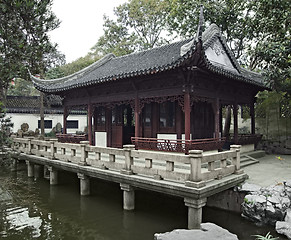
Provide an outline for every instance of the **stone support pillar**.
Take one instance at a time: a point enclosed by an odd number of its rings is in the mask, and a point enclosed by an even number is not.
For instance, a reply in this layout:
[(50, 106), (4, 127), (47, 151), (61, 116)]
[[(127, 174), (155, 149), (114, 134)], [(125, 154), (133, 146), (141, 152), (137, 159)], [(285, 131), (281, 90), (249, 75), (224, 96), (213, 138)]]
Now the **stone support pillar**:
[(190, 96), (189, 92), (185, 92), (184, 95), (184, 106), (185, 122), (185, 140), (190, 140), (191, 126), (191, 111), (190, 100)]
[(43, 177), (48, 180), (50, 179), (50, 173), (48, 168), (50, 168), (48, 166), (44, 165), (43, 168)]
[(34, 164), (28, 161), (26, 161), (27, 167), (28, 178), (29, 177), (34, 177)]
[(237, 145), (238, 139), (238, 106), (236, 102), (233, 106), (233, 110), (234, 122), (234, 141)]
[(34, 177), (37, 179), (41, 178), (43, 175), (43, 169), (41, 165), (35, 164), (34, 167)]
[(18, 160), (14, 158), (12, 161), (11, 171), (15, 172), (16, 171), (17, 171)]
[(133, 187), (128, 184), (120, 184), (121, 190), (123, 190), (123, 209), (126, 210), (134, 210), (135, 206), (135, 193)]
[(90, 195), (90, 180), (88, 176), (84, 174), (80, 173), (77, 173), (77, 175), (80, 180), (80, 194), (81, 196), (85, 196)]
[(202, 221), (202, 207), (206, 205), (207, 200), (206, 198), (198, 199), (185, 198), (184, 200), (185, 204), (188, 208), (188, 229), (200, 229)]
[(50, 173), (50, 185), (57, 185), (58, 183), (58, 172), (56, 168), (50, 166), (49, 168), (48, 166), (48, 169)]

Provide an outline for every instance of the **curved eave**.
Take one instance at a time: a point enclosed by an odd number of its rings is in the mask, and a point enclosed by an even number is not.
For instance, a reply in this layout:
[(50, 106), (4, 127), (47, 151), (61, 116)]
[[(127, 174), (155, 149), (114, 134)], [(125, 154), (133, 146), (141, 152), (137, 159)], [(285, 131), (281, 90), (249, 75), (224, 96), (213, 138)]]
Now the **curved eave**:
[[(212, 73), (221, 75), (225, 77), (233, 79), (254, 85), (264, 90), (269, 90), (269, 88), (265, 86), (263, 79), (262, 80), (261, 75), (257, 74), (261, 78), (260, 82), (253, 79), (240, 74), (241, 73), (237, 74), (235, 73), (218, 67), (214, 65), (205, 57), (204, 59), (205, 63), (205, 68), (212, 72)], [(254, 72), (253, 74), (255, 74)]]
[[(113, 75), (101, 78), (91, 79), (81, 83), (72, 84), (68, 86), (59, 88), (49, 88), (46, 81), (50, 81), (50, 86), (60, 83), (63, 79), (67, 79), (71, 82), (70, 76), (60, 79), (49, 80), (45, 80), (37, 78), (31, 75), (31, 78), (36, 88), (40, 91), (47, 93), (58, 93), (78, 88), (99, 84), (119, 80), (129, 78), (143, 76), (156, 74), (171, 70), (181, 66), (185, 60), (189, 59), (192, 55), (196, 48), (192, 47), (186, 54), (179, 58), (175, 61), (169, 64), (163, 66), (155, 67), (150, 68), (141, 70), (128, 72), (116, 75)], [(74, 75), (78, 75), (79, 72)]]

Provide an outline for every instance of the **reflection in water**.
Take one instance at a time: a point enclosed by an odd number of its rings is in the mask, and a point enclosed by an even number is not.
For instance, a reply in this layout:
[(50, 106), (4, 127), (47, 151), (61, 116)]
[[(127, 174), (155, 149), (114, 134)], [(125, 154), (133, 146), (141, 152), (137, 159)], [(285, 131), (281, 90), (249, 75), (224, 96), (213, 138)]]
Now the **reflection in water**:
[[(79, 180), (76, 174), (61, 172), (59, 176), (60, 185), (51, 187), (48, 180), (42, 179), (28, 179), (24, 170), (13, 174), (7, 169), (0, 168), (0, 238), (9, 239), (53, 239), (116, 240), (144, 240), (153, 239), (154, 233), (170, 231), (174, 229), (187, 227), (187, 209), (184, 205), (183, 199), (166, 196), (150, 192), (136, 191), (136, 211), (122, 211), (122, 192), (118, 184), (109, 183), (91, 178), (91, 196), (79, 196)], [(265, 234), (273, 228), (259, 228), (244, 220), (240, 216), (228, 212), (205, 208), (203, 217), (204, 221), (211, 221), (239, 235), (240, 240), (253, 238), (249, 237), (254, 234)]]

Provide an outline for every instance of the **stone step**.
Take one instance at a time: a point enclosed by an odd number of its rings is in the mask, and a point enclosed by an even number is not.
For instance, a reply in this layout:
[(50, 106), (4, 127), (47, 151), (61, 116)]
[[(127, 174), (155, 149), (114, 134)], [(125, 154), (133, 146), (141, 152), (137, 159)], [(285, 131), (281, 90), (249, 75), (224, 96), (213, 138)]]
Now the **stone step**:
[(248, 155), (242, 155), (240, 160), (241, 166), (242, 168), (253, 164), (259, 163), (259, 160)]

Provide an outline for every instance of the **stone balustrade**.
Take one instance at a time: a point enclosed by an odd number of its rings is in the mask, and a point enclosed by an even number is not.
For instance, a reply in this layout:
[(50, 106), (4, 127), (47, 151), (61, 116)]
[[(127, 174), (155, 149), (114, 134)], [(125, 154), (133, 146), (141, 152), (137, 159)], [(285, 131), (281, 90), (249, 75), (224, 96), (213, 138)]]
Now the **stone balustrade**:
[(185, 206), (188, 206), (188, 229), (199, 229), (202, 221), (202, 209), (205, 205), (208, 197), (216, 193), (227, 189), (241, 183), (245, 180), (246, 176), (240, 168), (240, 146), (235, 145), (231, 146), (231, 150), (225, 152), (206, 154), (201, 150), (191, 150), (188, 155), (180, 153), (170, 153), (140, 150), (136, 150), (134, 145), (126, 145), (121, 149), (104, 147), (90, 146), (88, 141), (81, 141), (80, 144), (58, 142), (57, 139), (45, 140), (41, 140), (30, 138), (13, 138), (13, 149), (19, 153), (18, 155), (23, 157), (27, 164), (28, 177), (33, 177), (40, 176), (39, 169), (42, 164), (45, 177), (49, 171), (50, 185), (58, 185), (58, 171), (61, 169), (67, 171), (75, 172), (80, 180), (80, 195), (90, 195), (90, 179), (91, 177), (119, 183), (120, 187), (123, 192), (123, 209), (132, 211), (135, 207), (135, 189), (142, 189), (159, 192), (184, 198)]
[(124, 174), (128, 174), (141, 175), (151, 177), (157, 180), (162, 179), (180, 182), (184, 182), (186, 186), (197, 188), (204, 187), (206, 182), (216, 179), (220, 179), (231, 174), (239, 174), (243, 172), (240, 169), (240, 145), (232, 145), (231, 150), (217, 153), (208, 154), (204, 154), (202, 150), (190, 150), (188, 155), (160, 152), (135, 150), (134, 145), (125, 145), (123, 149), (104, 147), (90, 146), (87, 141), (83, 141), (79, 144), (67, 143), (61, 143), (54, 140), (44, 141), (28, 138), (13, 138), (15, 151), (27, 154), (34, 155), (41, 157), (47, 157), (52, 160), (57, 160), (74, 163), (80, 165), (119, 171)]

